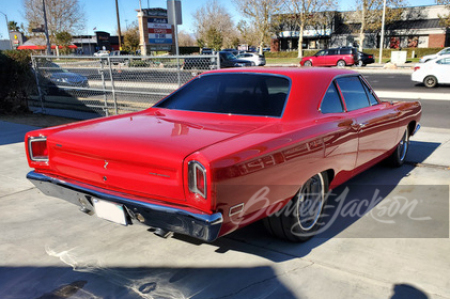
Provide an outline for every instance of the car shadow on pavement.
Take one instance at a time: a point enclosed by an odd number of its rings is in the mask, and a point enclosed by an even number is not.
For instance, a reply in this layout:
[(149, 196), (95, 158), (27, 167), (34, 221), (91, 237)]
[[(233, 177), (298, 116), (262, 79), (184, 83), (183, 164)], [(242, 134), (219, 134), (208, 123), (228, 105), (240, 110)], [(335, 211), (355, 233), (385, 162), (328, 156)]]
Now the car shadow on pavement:
[(98, 267), (90, 265), (83, 267), (19, 267), (0, 267), (0, 298), (60, 299), (65, 298), (127, 298), (131, 299), (154, 298), (292, 298), (298, 298), (293, 292), (278, 279), (274, 269), (268, 266), (262, 266), (246, 268), (230, 267), (195, 268), (145, 267)]
[[(304, 243), (294, 243), (278, 239), (268, 234), (260, 220), (217, 240), (212, 244), (218, 246), (217, 253), (223, 253), (229, 250), (234, 250), (259, 255), (276, 262), (281, 262), (295, 258), (307, 256), (313, 249), (322, 245), (332, 238), (387, 238), (430, 237), (428, 229), (420, 226), (424, 223), (413, 219), (422, 218), (421, 207), (427, 205), (423, 210), (428, 214), (439, 213), (439, 208), (430, 208), (428, 200), (415, 197), (428, 196), (429, 186), (421, 186), (413, 185), (409, 186), (397, 185), (401, 180), (409, 175), (415, 169), (417, 164), (429, 157), (439, 145), (439, 143), (413, 142), (409, 154), (413, 159), (409, 159), (402, 167), (392, 168), (381, 163), (358, 175), (330, 192), (326, 206), (324, 210), (326, 215), (322, 220), (323, 225), (319, 233)], [(448, 186), (433, 186), (433, 189), (438, 189), (442, 201), (446, 201), (448, 206)], [(444, 237), (449, 234), (447, 225), (446, 229), (439, 231), (434, 237)], [(202, 243), (190, 238), (176, 235), (175, 238), (194, 243)], [(274, 256), (273, 252), (279, 253)], [(242, 246), (244, 244), (253, 246)]]

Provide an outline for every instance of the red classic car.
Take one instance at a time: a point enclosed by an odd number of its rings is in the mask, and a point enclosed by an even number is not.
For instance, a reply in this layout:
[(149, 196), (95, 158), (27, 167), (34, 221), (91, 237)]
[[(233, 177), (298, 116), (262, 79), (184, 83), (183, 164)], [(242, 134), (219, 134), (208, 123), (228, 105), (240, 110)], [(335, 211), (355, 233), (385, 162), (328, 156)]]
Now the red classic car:
[(29, 132), (25, 137), (26, 150), (30, 167), (35, 168), (26, 176), (45, 194), (61, 198), (78, 205), (83, 212), (125, 225), (140, 222), (154, 228), (159, 236), (174, 232), (209, 241), (230, 233), (250, 223), (264, 218), (267, 228), (275, 235), (291, 241), (304, 241), (314, 234), (318, 227), (328, 191), (384, 159), (388, 159), (392, 165), (399, 166), (403, 164), (411, 135), (419, 128), (421, 107), (419, 102), (381, 102), (365, 79), (355, 72), (341, 69), (249, 68), (207, 72), (195, 78), (151, 108), (140, 112), (87, 121)]

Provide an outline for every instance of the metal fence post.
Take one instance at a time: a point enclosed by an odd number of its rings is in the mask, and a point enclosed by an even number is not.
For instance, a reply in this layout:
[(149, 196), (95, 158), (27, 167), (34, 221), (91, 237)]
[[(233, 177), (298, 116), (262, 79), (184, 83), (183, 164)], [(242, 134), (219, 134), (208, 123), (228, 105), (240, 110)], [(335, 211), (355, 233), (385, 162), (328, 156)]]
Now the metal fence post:
[(109, 111), (107, 99), (106, 91), (106, 85), (104, 71), (104, 66), (102, 62), (102, 60), (99, 60), (101, 67), (101, 69), (97, 71), (100, 73), (102, 81), (103, 92), (105, 105), (104, 111), (105, 109), (106, 116), (109, 116)]
[(44, 99), (44, 95), (42, 92), (39, 79), (38, 70), (36, 59), (32, 54), (31, 58), (32, 62), (32, 66), (35, 77), (36, 82), (38, 91), (38, 97), (40, 101), (41, 105), (42, 113), (45, 114)]
[(218, 51), (216, 54), (217, 69), (220, 69), (220, 56)]
[(109, 56), (108, 55), (107, 59), (109, 67), (111, 83), (111, 88), (113, 99), (115, 113), (117, 116), (118, 112), (117, 102), (116, 95), (112, 71), (111, 61)]

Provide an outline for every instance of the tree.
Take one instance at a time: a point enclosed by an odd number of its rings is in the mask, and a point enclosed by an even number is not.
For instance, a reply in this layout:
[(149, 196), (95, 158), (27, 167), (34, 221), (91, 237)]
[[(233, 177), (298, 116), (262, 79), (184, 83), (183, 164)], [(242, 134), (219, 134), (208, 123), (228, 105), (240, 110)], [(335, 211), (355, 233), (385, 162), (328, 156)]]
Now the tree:
[[(363, 49), (365, 34), (366, 31), (377, 31), (381, 30), (382, 21), (383, 5), (383, 0), (357, 0), (357, 10), (356, 17), (359, 21), (361, 25), (359, 32), (359, 50), (362, 51)], [(405, 0), (386, 0), (386, 11), (385, 22), (388, 23), (400, 19), (402, 12), (401, 7), (403, 7)]]
[(123, 44), (122, 46), (124, 50), (130, 52), (134, 52), (140, 48), (139, 25), (138, 27), (138, 25), (136, 21), (131, 24), (131, 25), (127, 27), (126, 31), (123, 32), (124, 39)]
[(438, 15), (440, 19), (440, 23), (447, 28), (449, 28), (450, 26), (450, 0), (436, 0), (436, 4), (441, 5), (445, 5), (447, 10), (446, 13), (441, 15), (441, 14)]
[(258, 35), (256, 28), (253, 26), (249, 25), (249, 23), (244, 20), (241, 20), (237, 25), (237, 29), (239, 32), (241, 36), (242, 41), (247, 44), (250, 45), (254, 45), (259, 42)]
[(72, 36), (70, 33), (63, 31), (64, 32), (59, 32), (55, 34), (55, 37), (56, 45), (61, 46), (63, 47), (61, 52), (64, 54), (66, 54), (70, 52), (70, 50), (68, 47), (72, 42)]
[(331, 10), (335, 8), (336, 4), (334, 0), (288, 0), (288, 5), (289, 9), (292, 13), (292, 17), (293, 23), (299, 30), (298, 53), (298, 58), (303, 58), (303, 40), (304, 30), (308, 25), (313, 27), (317, 24), (327, 24), (327, 15), (326, 10)]
[(250, 22), (255, 25), (255, 29), (258, 35), (258, 40), (260, 47), (260, 54), (264, 53), (263, 52), (264, 44), (270, 37), (270, 30), (269, 30), (271, 26), (270, 21), (271, 16), (279, 13), (283, 6), (284, 0), (233, 0), (238, 9), (246, 18), (250, 19)]
[(178, 38), (179, 46), (185, 47), (194, 46), (195, 46), (196, 42), (193, 36), (187, 32), (183, 30), (180, 30), (178, 34)]
[(223, 38), (222, 34), (217, 28), (211, 27), (210, 27), (206, 34), (206, 37), (208, 41), (208, 46), (209, 46), (215, 50), (219, 52), (223, 44)]
[(229, 14), (224, 7), (220, 6), (217, 0), (214, 0), (196, 11), (193, 16), (196, 21), (196, 35), (197, 41), (203, 41), (208, 47), (212, 47), (213, 43), (217, 48), (219, 40), (222, 40), (222, 44), (219, 48), (224, 44), (229, 46), (233, 43), (233, 39), (237, 36), (237, 32)]
[(19, 31), (20, 29), (20, 27), (19, 27), (17, 22), (13, 21), (9, 21), (8, 24), (8, 30), (11, 31)]
[[(53, 40), (57, 32), (67, 32), (71, 34), (75, 34), (84, 29), (85, 23), (85, 14), (78, 0), (44, 0), (46, 4), (47, 23), (50, 37), (51, 36)], [(29, 24), (29, 28), (37, 28), (44, 24), (42, 1), (40, 0), (23, 0), (24, 9), (25, 13), (25, 17)]]

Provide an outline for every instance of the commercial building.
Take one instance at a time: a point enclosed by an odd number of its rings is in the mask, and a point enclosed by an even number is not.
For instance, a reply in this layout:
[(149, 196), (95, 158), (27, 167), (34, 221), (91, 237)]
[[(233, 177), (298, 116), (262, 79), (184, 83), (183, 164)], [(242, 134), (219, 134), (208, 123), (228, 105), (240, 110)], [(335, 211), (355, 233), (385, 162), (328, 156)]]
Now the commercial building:
[[(408, 7), (404, 9), (399, 20), (386, 24), (385, 31), (385, 37), (383, 44), (383, 48), (403, 48), (410, 47), (427, 48), (444, 47), (450, 45), (450, 38), (446, 27), (443, 25), (439, 16), (448, 13), (447, 7), (443, 5), (433, 5), (429, 6), (424, 6)], [(316, 14), (314, 18), (321, 18), (317, 25), (305, 28), (303, 36), (303, 48), (308, 49), (318, 49), (343, 46), (352, 46), (360, 44), (359, 31), (362, 25), (355, 16), (358, 13), (354, 11), (346, 12), (329, 11)], [(292, 51), (298, 49), (299, 29), (293, 23), (292, 17), (285, 15), (281, 19), (283, 20), (279, 26), (279, 30), (277, 37), (274, 41), (280, 51)], [(363, 48), (380, 48), (380, 30), (374, 31), (365, 31)]]

